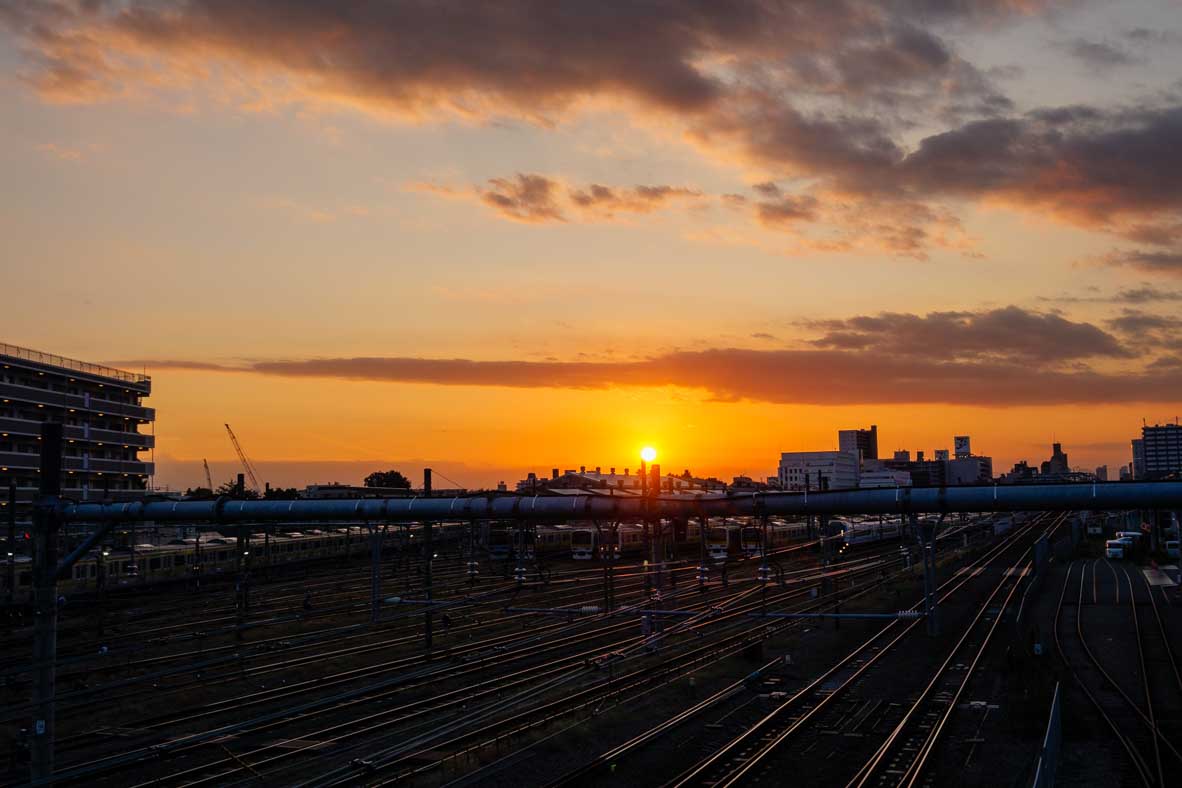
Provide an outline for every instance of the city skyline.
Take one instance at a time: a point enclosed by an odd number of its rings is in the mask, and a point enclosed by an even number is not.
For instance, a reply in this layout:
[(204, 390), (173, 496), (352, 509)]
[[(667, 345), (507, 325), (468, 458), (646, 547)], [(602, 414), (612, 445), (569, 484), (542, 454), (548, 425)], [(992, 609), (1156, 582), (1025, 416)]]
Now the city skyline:
[(157, 481), (179, 488), (201, 481), (201, 459), (232, 465), (222, 423), (232, 423), (256, 463), (285, 480), (329, 481), (332, 468), (431, 465), (473, 487), (559, 466), (625, 464), (651, 442), (669, 465), (719, 475), (772, 475), (780, 451), (835, 449), (837, 429), (881, 425), (880, 451), (951, 448), (951, 435), (968, 433), (1001, 473), (1019, 460), (1043, 461), (1057, 439), (1079, 467), (1126, 465), (1141, 423), (1173, 422), (1181, 408), (1182, 196), (1176, 182), (1182, 121), (1182, 31), (1174, 2), (826, 3), (796, 18), (774, 3), (598, 4), (599, 13), (549, 14), (527, 1), (488, 10), (394, 3), (358, 7), (199, 0), (181, 4), (0, 2), (0, 153), (12, 187), (0, 195), (7, 289), (5, 342), (149, 372), (157, 411)]

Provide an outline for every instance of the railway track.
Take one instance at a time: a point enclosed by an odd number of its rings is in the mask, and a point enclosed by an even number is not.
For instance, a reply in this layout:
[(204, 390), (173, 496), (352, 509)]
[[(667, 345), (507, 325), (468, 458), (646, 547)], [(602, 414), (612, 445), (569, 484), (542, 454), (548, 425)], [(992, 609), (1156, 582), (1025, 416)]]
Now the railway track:
[[(668, 785), (731, 784), (752, 778), (766, 765), (770, 756), (788, 740), (806, 729), (837, 703), (845, 691), (859, 683), (878, 660), (900, 643), (920, 621), (894, 620), (805, 687), (717, 748), (707, 757), (671, 781)], [(590, 783), (592, 775), (658, 738), (661, 732), (685, 722), (735, 694), (738, 688), (733, 685), (723, 689), (715, 696), (608, 752), (557, 781), (554, 785)], [(983, 566), (1016, 544), (1022, 532), (1012, 532), (1002, 543), (993, 547), (954, 578), (941, 585), (942, 600), (947, 600), (975, 576), (975, 568)]]
[[(874, 561), (867, 561), (857, 570), (866, 573), (872, 573), (878, 571), (878, 562)], [(635, 638), (630, 638), (611, 645), (617, 649), (622, 646), (635, 645)], [(764, 603), (761, 601), (752, 601), (749, 607), (743, 608), (736, 616), (741, 613), (745, 613)], [(785, 596), (798, 595), (807, 593), (807, 588), (785, 593)], [(687, 586), (682, 593), (687, 593), (692, 592), (693, 596), (698, 594), (696, 586)], [(258, 757), (259, 753), (247, 753), (245, 757), (249, 759), (254, 759)], [(527, 649), (522, 650), (530, 650), (533, 656), (542, 656), (536, 647), (531, 650)], [(454, 680), (458, 677), (454, 670), (447, 678)], [(74, 772), (67, 771), (63, 775), (64, 779), (70, 777)], [(245, 756), (240, 755), (236, 755), (233, 762), (237, 767), (237, 760)], [(755, 589), (753, 586), (751, 589), (740, 593), (745, 594), (751, 594)], [(710, 602), (707, 600), (701, 603), (704, 608), (709, 607)], [(317, 731), (315, 735), (319, 736), (323, 736), (326, 731)], [(742, 622), (744, 628), (748, 628), (748, 619)], [(774, 597), (770, 600), (773, 604), (780, 600)], [(313, 734), (300, 734), (306, 738)], [(288, 710), (287, 717), (291, 717), (291, 710)], [(623, 624), (624, 627), (631, 627), (631, 624)], [(374, 698), (367, 696), (368, 700), (374, 700)], [(487, 664), (481, 668), (487, 670)], [(341, 711), (342, 709), (338, 707), (335, 711)], [(280, 758), (286, 758), (286, 755), (281, 755)], [(253, 764), (250, 768), (257, 768)], [(361, 701), (360, 697), (355, 700)], [(827, 600), (820, 600), (823, 603)], [(209, 767), (200, 767), (204, 769)], [(224, 734), (224, 731), (219, 732)]]
[[(1097, 580), (1097, 563), (1093, 562), (1092, 605), (1085, 604), (1087, 562), (1069, 564), (1056, 609), (1054, 637), (1058, 654), (1073, 679), (1095, 710), (1108, 732), (1108, 741), (1115, 743), (1124, 757), (1121, 778), (1126, 785), (1169, 786), (1163, 758), (1176, 770), (1182, 763), (1175, 726), (1168, 736), (1158, 724), (1154, 708), (1154, 695), (1163, 691), (1173, 693), (1174, 714), (1178, 713), (1182, 683), (1160, 619), (1152, 591), (1146, 586), (1148, 601), (1155, 613), (1154, 622), (1142, 621), (1131, 576), (1124, 566), (1119, 571), (1105, 558), (1106, 570), (1112, 571), (1114, 598), (1118, 607), (1122, 598), (1130, 606), (1137, 650), (1136, 683), (1142, 692), (1140, 701), (1131, 695), (1105, 666), (1086, 638), (1084, 610), (1097, 608), (1101, 597)], [(1154, 672), (1155, 682), (1147, 669), (1146, 651), (1155, 667), (1165, 668)], [(1071, 589), (1074, 570), (1079, 565), (1079, 582)], [(1122, 595), (1119, 580), (1123, 574), (1126, 589)]]

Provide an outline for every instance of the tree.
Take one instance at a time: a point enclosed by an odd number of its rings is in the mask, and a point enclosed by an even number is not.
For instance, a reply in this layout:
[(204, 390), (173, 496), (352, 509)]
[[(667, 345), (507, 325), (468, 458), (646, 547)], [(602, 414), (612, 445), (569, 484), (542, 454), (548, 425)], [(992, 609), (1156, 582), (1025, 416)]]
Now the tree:
[[(238, 489), (236, 480), (231, 480), (222, 484), (214, 491), (215, 495), (237, 496)], [(257, 491), (246, 487), (240, 497), (244, 499), (258, 499), (259, 495)]]
[(397, 470), (389, 470), (384, 472), (380, 471), (369, 474), (364, 480), (365, 487), (376, 487), (410, 489), (412, 486), (410, 481)]
[(300, 497), (298, 488), (282, 488), (274, 487), (264, 492), (264, 498), (268, 500), (295, 500)]

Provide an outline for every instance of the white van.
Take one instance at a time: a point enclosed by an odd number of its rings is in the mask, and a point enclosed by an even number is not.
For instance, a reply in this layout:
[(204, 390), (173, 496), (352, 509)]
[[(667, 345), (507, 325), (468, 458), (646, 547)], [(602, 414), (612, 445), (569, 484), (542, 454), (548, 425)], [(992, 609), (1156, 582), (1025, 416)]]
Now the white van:
[(1123, 559), (1125, 554), (1126, 542), (1122, 539), (1116, 539), (1106, 541), (1106, 557), (1112, 559)]

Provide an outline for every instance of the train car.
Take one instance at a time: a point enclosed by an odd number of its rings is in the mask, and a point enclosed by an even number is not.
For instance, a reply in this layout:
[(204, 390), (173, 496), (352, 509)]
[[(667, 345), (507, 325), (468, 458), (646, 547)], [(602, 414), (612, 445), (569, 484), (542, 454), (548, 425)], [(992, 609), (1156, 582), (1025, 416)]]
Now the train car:
[(1122, 539), (1115, 539), (1106, 541), (1106, 557), (1112, 559), (1124, 559), (1127, 545), (1126, 540)]
[(760, 526), (749, 525), (741, 527), (741, 551), (743, 555), (750, 558), (761, 555), (763, 551), (763, 530)]
[(738, 554), (742, 549), (742, 528), (737, 525), (726, 524), (722, 525), (709, 527), (707, 533), (707, 553), (710, 559), (716, 561), (725, 561), (733, 554)]
[(591, 528), (580, 528), (571, 533), (571, 557), (575, 560), (590, 560), (598, 555), (598, 535), (596, 530)]
[(870, 544), (890, 540), (897, 540), (900, 535), (899, 523), (892, 521), (881, 522), (873, 521), (853, 522), (831, 521), (837, 523), (841, 529), (840, 533), (844, 546), (849, 547), (865, 544)]
[(1176, 559), (1182, 557), (1182, 548), (1180, 548), (1180, 540), (1175, 539), (1165, 541), (1165, 552), (1167, 557)]

